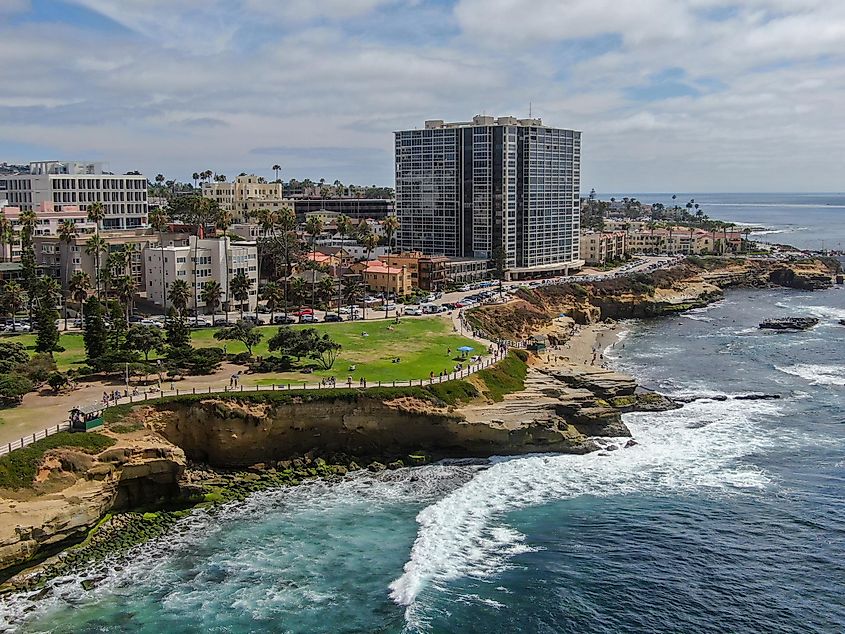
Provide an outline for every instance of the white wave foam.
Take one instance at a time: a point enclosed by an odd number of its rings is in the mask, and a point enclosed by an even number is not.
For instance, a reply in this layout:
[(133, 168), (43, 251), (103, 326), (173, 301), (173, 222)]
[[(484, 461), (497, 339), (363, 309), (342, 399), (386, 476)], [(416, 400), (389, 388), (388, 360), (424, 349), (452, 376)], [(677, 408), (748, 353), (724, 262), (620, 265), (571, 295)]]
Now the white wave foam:
[(824, 385), (841, 386), (845, 385), (845, 366), (831, 365), (796, 364), (791, 366), (776, 366), (776, 369), (784, 373), (804, 379), (814, 385)]
[(422, 619), (417, 599), (427, 588), (442, 588), (445, 583), (462, 577), (483, 578), (499, 572), (508, 559), (525, 548), (524, 537), (504, 523), (503, 516), (514, 510), (581, 495), (609, 496), (638, 492), (656, 493), (711, 490), (723, 495), (737, 489), (765, 487), (769, 480), (762, 471), (743, 462), (743, 458), (775, 443), (762, 431), (761, 422), (781, 413), (779, 404), (768, 401), (695, 402), (672, 412), (629, 414), (624, 418), (640, 444), (602, 456), (596, 453), (583, 456), (549, 455), (497, 459), (493, 466), (418, 514), (419, 531), (402, 575), (390, 585), (390, 597), (397, 603), (405, 606), (409, 625)]

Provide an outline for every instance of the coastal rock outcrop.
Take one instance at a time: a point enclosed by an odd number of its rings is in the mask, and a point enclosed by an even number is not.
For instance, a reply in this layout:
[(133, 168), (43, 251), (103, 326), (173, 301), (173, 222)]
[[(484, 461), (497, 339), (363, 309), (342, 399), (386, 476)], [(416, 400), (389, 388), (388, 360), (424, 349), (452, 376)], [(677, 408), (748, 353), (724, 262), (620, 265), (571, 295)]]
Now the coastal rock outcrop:
[(790, 318), (771, 319), (763, 321), (759, 324), (759, 328), (763, 329), (780, 330), (788, 331), (791, 330), (806, 330), (818, 325), (819, 319), (811, 317), (788, 317)]
[(34, 489), (0, 490), (0, 570), (29, 563), (83, 539), (89, 530), (107, 512), (136, 506), (177, 495), (179, 479), (185, 467), (185, 456), (181, 449), (154, 435), (122, 442), (94, 456), (59, 448), (46, 453), (39, 469)]

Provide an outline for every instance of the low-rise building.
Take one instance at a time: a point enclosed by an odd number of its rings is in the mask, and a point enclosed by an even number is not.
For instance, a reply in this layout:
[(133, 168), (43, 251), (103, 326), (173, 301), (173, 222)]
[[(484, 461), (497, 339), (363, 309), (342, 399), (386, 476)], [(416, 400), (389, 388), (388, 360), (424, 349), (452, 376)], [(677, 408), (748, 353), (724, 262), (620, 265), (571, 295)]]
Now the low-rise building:
[(627, 235), (624, 231), (602, 232), (595, 232), (589, 231), (582, 233), (580, 241), (580, 257), (588, 264), (601, 264), (624, 259), (627, 254)]
[(446, 281), (451, 284), (458, 285), (480, 281), (484, 280), (489, 278), (491, 273), (491, 265), (490, 261), (485, 259), (465, 258), (446, 258), (444, 265)]
[(169, 292), (174, 280), (184, 280), (194, 291), (188, 305), (189, 310), (197, 309), (201, 313), (208, 312), (201, 295), (203, 285), (210, 280), (218, 281), (221, 288), (221, 305), (218, 310), (236, 310), (239, 304), (231, 294), (231, 280), (240, 273), (244, 273), (251, 282), (248, 300), (244, 304), (244, 311), (255, 310), (258, 293), (258, 265), (256, 244), (252, 242), (233, 242), (231, 238), (205, 239), (190, 236), (182, 244), (169, 244), (163, 248), (149, 247), (143, 250), (143, 260), (146, 282), (146, 294), (148, 300), (164, 308), (170, 307)]
[(280, 210), (285, 207), (293, 208), (293, 202), (284, 198), (282, 184), (278, 182), (267, 183), (262, 177), (254, 175), (238, 176), (233, 182), (207, 182), (202, 185), (202, 195), (217, 202), (222, 209), (232, 213), (236, 222), (241, 223), (248, 222), (254, 212), (260, 209)]
[[(57, 236), (59, 228), (63, 220), (69, 220), (74, 223), (76, 234), (82, 236), (92, 234), (95, 230), (95, 223), (88, 221), (87, 212), (74, 205), (65, 205), (61, 210), (57, 210), (52, 202), (44, 201), (35, 206), (36, 224), (33, 236)], [(11, 260), (16, 261), (20, 259), (20, 216), (23, 211), (20, 207), (2, 204), (7, 201), (0, 201), (0, 213), (9, 221), (15, 236), (12, 243), (0, 242), (0, 254), (4, 260)]]
[(296, 198), (291, 201), (298, 218), (306, 218), (308, 214), (316, 212), (340, 214), (344, 214), (353, 219), (361, 219), (368, 218), (380, 220), (394, 213), (394, 204), (392, 200), (386, 199), (369, 199), (350, 197), (324, 198), (317, 197), (313, 198)]
[(364, 284), (371, 292), (389, 293), (398, 297), (410, 294), (413, 288), (410, 273), (405, 266), (389, 266), (378, 260), (370, 260), (354, 264), (351, 268), (354, 272), (359, 273)]

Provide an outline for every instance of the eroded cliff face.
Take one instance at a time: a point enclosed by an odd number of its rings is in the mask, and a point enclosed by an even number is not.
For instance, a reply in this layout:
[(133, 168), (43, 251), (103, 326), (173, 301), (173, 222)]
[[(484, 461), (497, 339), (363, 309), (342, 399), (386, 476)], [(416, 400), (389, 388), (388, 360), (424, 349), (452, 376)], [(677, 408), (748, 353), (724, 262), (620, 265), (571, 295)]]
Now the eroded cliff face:
[(353, 402), (345, 400), (284, 404), (255, 404), (213, 399), (190, 403), (172, 404), (148, 417), (159, 432), (184, 450), (189, 458), (216, 466), (234, 467), (294, 458), (312, 452), (321, 455), (336, 453), (375, 457), (402, 456), (421, 451), (433, 457), (484, 457), (500, 454), (585, 451), (581, 434), (572, 434), (565, 424), (550, 424), (546, 421), (531, 421), (509, 426), (489, 422), (479, 423), (467, 422), (461, 414), (409, 397), (385, 401), (362, 396)]
[(832, 286), (835, 272), (827, 262), (820, 260), (786, 262), (741, 258), (698, 258), (666, 270), (662, 270), (646, 275), (584, 283), (570, 283), (520, 290), (515, 300), (503, 305), (484, 306), (468, 312), (470, 320), (494, 338), (523, 339), (548, 327), (558, 315), (565, 314), (580, 325), (611, 319), (648, 318), (672, 314), (706, 305), (722, 297), (722, 289), (736, 286), (759, 287), (781, 286), (805, 290), (815, 290)]
[(184, 451), (151, 433), (142, 437), (123, 439), (114, 446), (95, 456), (70, 449), (59, 448), (46, 453), (32, 488), (0, 491), (0, 570), (28, 563), (84, 538), (88, 531), (108, 512), (132, 507), (177, 495), (179, 488), (178, 483), (186, 465)]

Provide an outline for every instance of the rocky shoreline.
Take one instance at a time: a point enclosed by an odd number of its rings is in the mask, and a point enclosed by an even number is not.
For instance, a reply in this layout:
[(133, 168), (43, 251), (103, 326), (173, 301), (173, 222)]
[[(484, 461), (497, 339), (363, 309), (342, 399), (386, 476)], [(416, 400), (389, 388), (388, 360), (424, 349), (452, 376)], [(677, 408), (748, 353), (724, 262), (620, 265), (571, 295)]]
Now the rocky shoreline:
[[(553, 349), (531, 356), (520, 356), (518, 388), (496, 398), (477, 376), (444, 386), (436, 397), (418, 390), (364, 394), (354, 390), (315, 401), (313, 396), (271, 400), (230, 395), (171, 401), (156, 407), (138, 407), (106, 433), (116, 439), (115, 446), (93, 457), (64, 449), (47, 453), (31, 493), (0, 492), (0, 567), (7, 579), (0, 592), (37, 591), (52, 578), (120, 555), (141, 542), (163, 535), (194, 508), (212, 509), (270, 487), (292, 486), (313, 478), (336, 479), (363, 468), (373, 472), (423, 464), (442, 458), (545, 452), (566, 453), (609, 451), (636, 444), (620, 416), (629, 411), (664, 411), (682, 406), (682, 402), (640, 388), (633, 378), (597, 366), (597, 342), (576, 354), (576, 343), (583, 334), (573, 324), (598, 324), (617, 319), (659, 316), (708, 305), (722, 297), (722, 287), (782, 284), (807, 290), (830, 284), (830, 271), (817, 264), (780, 268), (746, 263), (712, 268), (690, 264), (655, 280), (621, 284), (548, 286), (522, 294), (515, 303), (472, 311), (472, 322), (492, 335), (515, 340), (541, 331)], [(748, 395), (741, 398), (774, 398), (778, 395)]]

